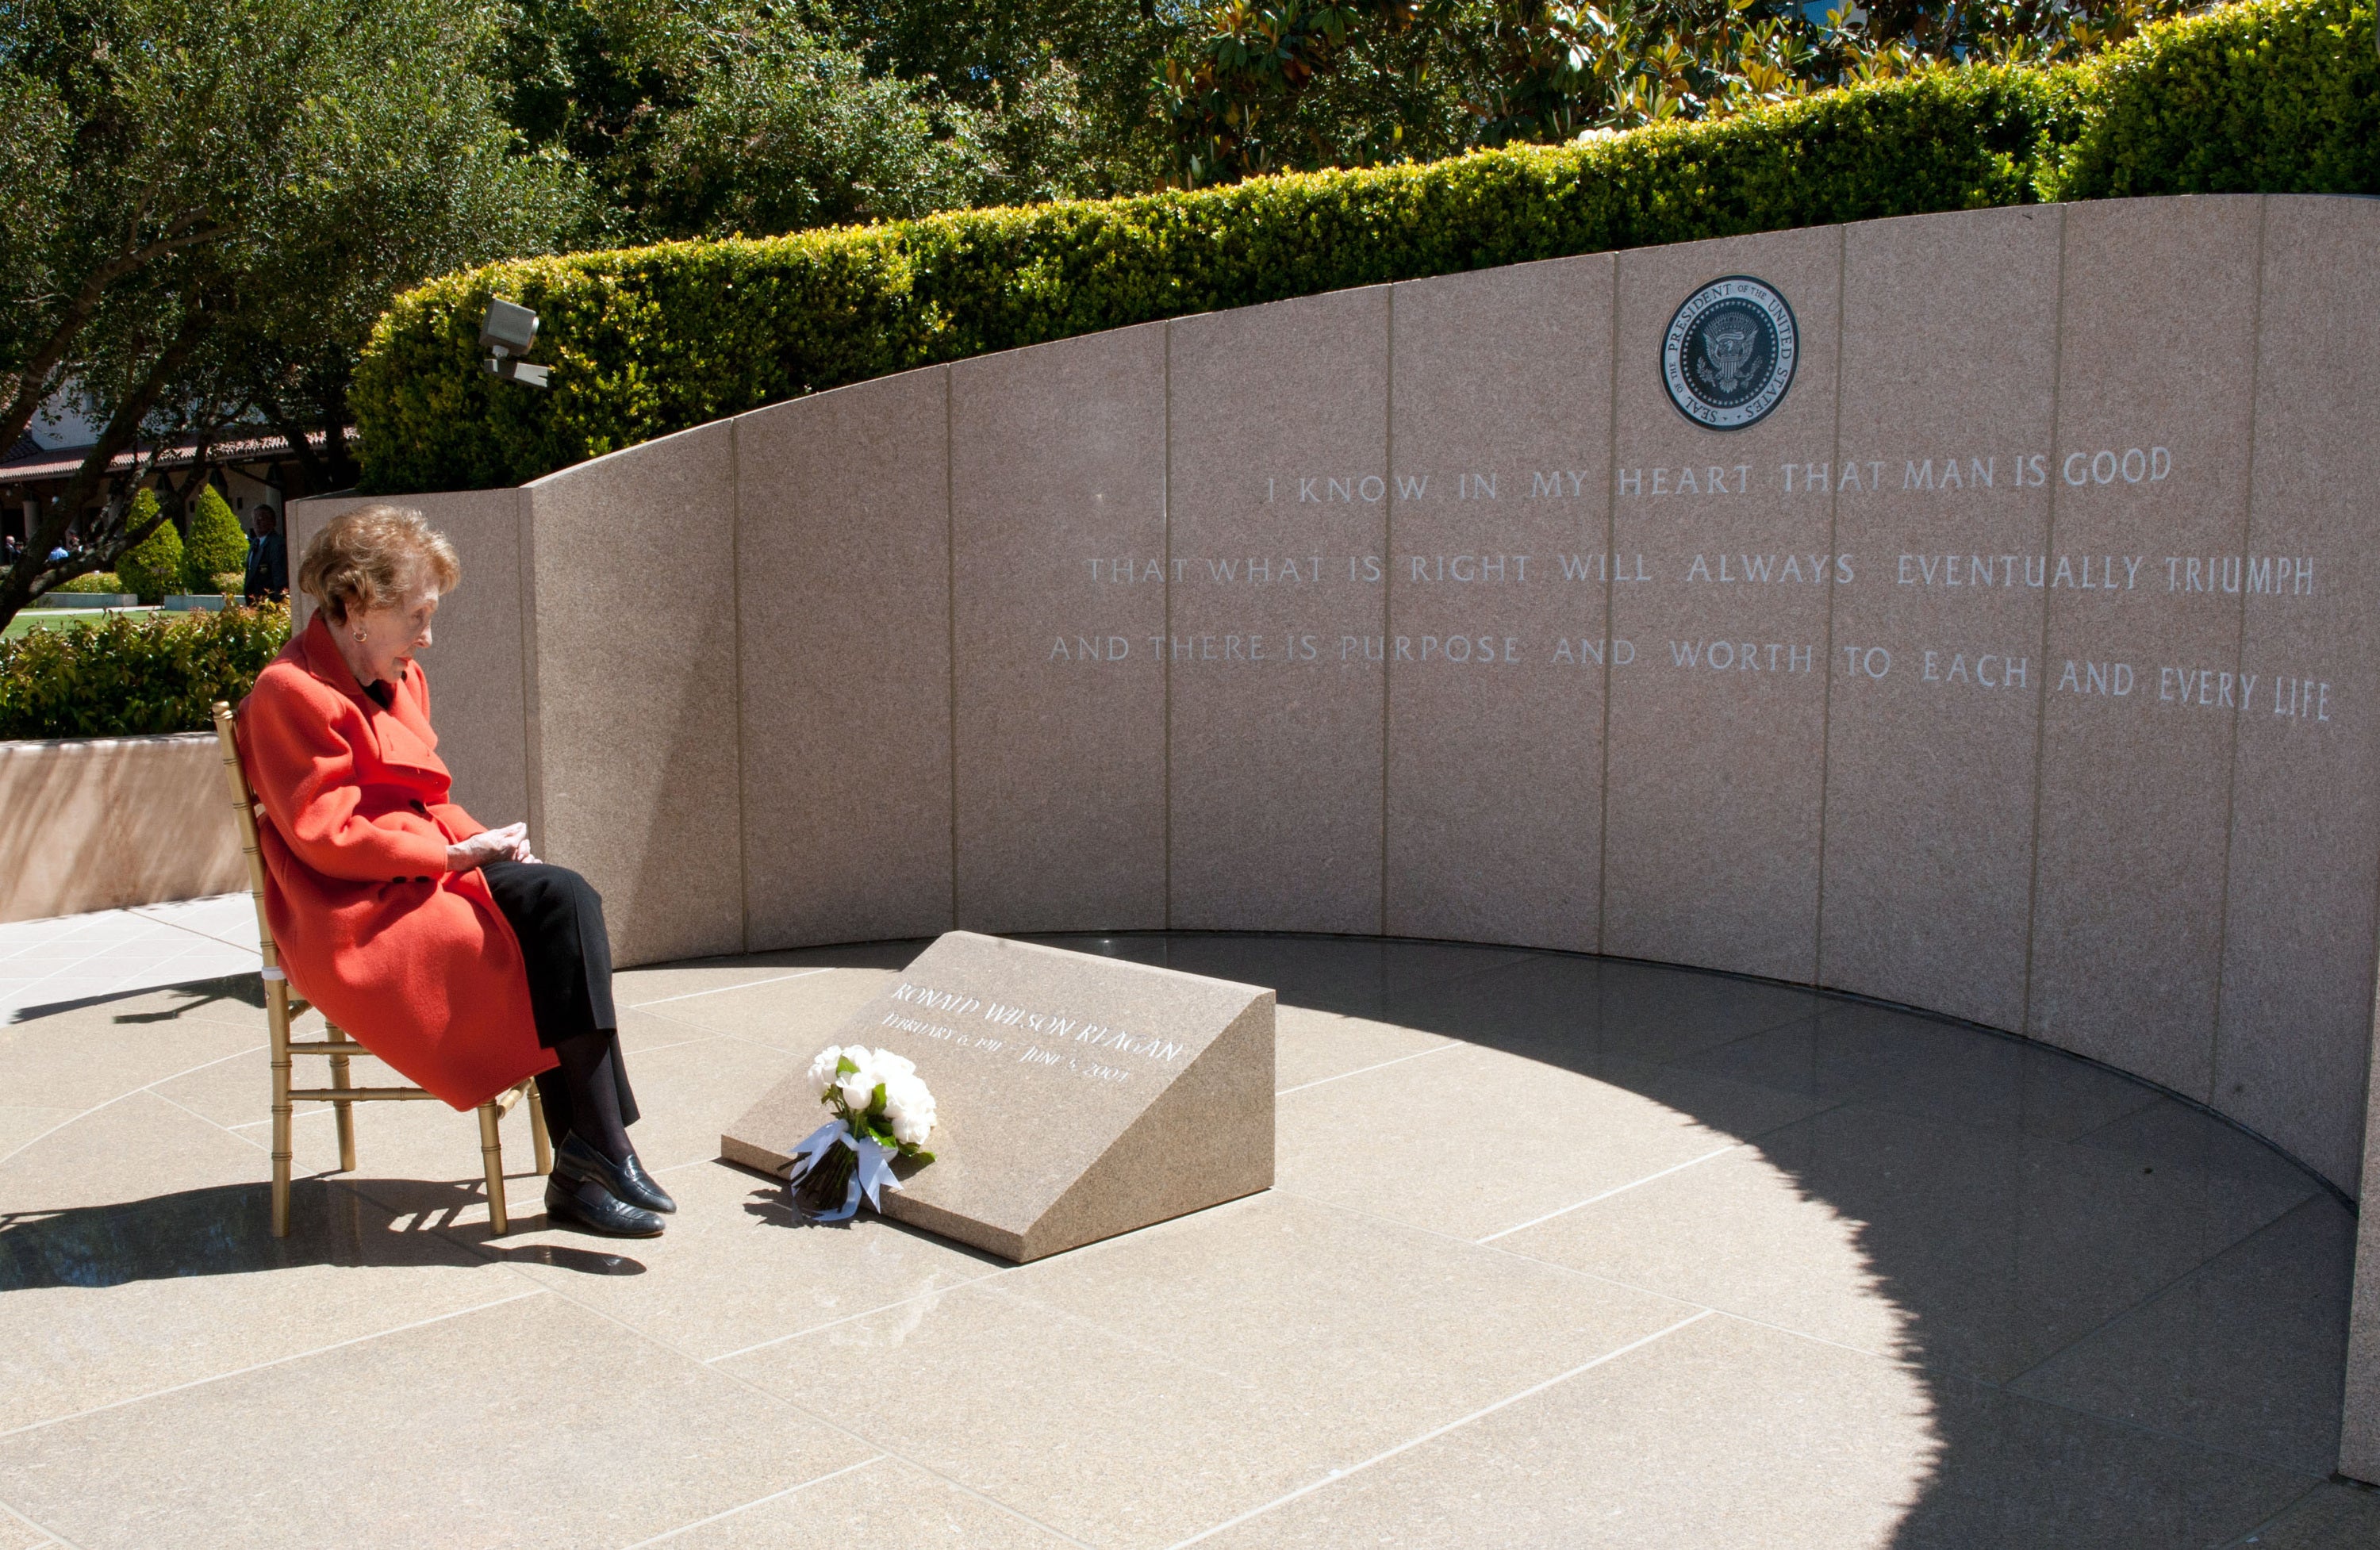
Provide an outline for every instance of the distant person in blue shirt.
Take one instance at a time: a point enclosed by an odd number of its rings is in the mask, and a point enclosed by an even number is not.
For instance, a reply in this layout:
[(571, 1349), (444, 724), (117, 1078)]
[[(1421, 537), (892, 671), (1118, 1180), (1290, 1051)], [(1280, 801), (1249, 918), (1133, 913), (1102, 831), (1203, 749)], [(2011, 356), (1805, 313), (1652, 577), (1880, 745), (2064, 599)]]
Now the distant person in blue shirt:
[(270, 506), (260, 506), (254, 516), (256, 530), (250, 539), (243, 585), (246, 601), (252, 605), (263, 600), (285, 601), (287, 590), (286, 540), (278, 530), (277, 515)]

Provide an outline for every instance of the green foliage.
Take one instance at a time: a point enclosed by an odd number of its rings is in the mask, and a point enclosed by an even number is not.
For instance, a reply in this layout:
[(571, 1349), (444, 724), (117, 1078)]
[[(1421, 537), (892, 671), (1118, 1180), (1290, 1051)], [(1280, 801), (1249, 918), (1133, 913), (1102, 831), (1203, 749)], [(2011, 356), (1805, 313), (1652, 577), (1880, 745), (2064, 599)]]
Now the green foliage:
[(2107, 54), (2093, 67), (2101, 105), (2046, 188), (2053, 197), (2070, 200), (2207, 192), (2289, 192), (2380, 193), (2380, 65), (2372, 0), (2252, 0), (2165, 27)]
[[(28, 558), (0, 574), (0, 618), (75, 575), (111, 566), (133, 533), (90, 513), (131, 480), (113, 464), (116, 454), (262, 420), (285, 436), (320, 489), (344, 482), (346, 391), (354, 356), (391, 296), (428, 276), (495, 257), (551, 248), (577, 206), (569, 172), (523, 156), (477, 66), (495, 33), (486, 0), (6, 0), (0, 13), (0, 446), (13, 445), (42, 403), (69, 385), (102, 432), (68, 486), (37, 510)], [(306, 430), (329, 430), (330, 445), (317, 454)]]
[(55, 592), (75, 594), (123, 595), (127, 588), (115, 572), (94, 572), (79, 576), (54, 589)]
[(240, 573), (245, 567), (248, 539), (228, 503), (212, 484), (205, 484), (191, 504), (182, 558), (182, 589), (189, 594), (218, 592), (217, 577), (225, 572)]
[(181, 587), (184, 549), (181, 536), (171, 521), (160, 518), (157, 496), (146, 488), (133, 497), (125, 524), (127, 533), (139, 533), (144, 525), (150, 525), (148, 534), (122, 552), (116, 570), (126, 587), (146, 604), (154, 604)]
[(119, 614), (82, 630), (38, 630), (0, 645), (0, 739), (118, 736), (206, 730), (213, 700), (238, 700), (288, 638), (290, 615), (283, 605), (137, 618)]
[(2044, 65), (2080, 59), (2134, 35), (2143, 25), (2180, 11), (2189, 0), (1880, 0), (1861, 10), (1850, 0), (1820, 18), (1794, 0), (1200, 0), (1189, 7), (1159, 80), (1176, 184), (1194, 186), (1272, 172), (1419, 160), (1518, 141), (1557, 143), (1586, 131), (1728, 116), (1839, 86), (1876, 82), (1953, 63)]
[[(1553, 147), (1519, 146), (1424, 164), (1260, 178), (1205, 190), (987, 211), (767, 239), (675, 244), (516, 261), (445, 277), (400, 297), (379, 324), (358, 369), (356, 406), (370, 490), (501, 486), (760, 405), (913, 367), (1159, 319), (1353, 286), (1583, 253), (1879, 217), (2032, 202), (2046, 190), (2145, 191), (2116, 181), (2137, 147), (2222, 128), (2193, 151), (2198, 185), (2378, 193), (2366, 125), (2374, 95), (2370, 0), (2262, 0), (2204, 19), (2155, 28), (2097, 69), (2093, 67), (1937, 68), (1710, 121), (1667, 123)], [(491, 294), (527, 303), (544, 319), (536, 359), (553, 365), (552, 391), (533, 394), (497, 383), (477, 366), (476, 326)], [(2158, 65), (2169, 47), (2192, 60), (2181, 101), (2167, 101)]]
[(857, 56), (832, 48), (802, 29), (776, 23), (738, 41), (703, 74), (690, 103), (668, 118), (651, 148), (643, 211), (649, 226), (671, 234), (722, 236), (916, 216), (975, 202), (998, 170), (973, 137), (972, 120), (895, 77), (870, 77)]
[[(1113, 53), (1100, 49), (1121, 16), (1139, 13), (1125, 0), (895, 0), (880, 8), (747, 0), (511, 0), (501, 42), (489, 62), (510, 120), (539, 156), (574, 166), (599, 198), (584, 231), (590, 243), (784, 231), (840, 223), (910, 217), (949, 208), (1108, 192), (1151, 184), (1162, 161), (1145, 97), (1153, 52), (1133, 69), (1134, 101), (1118, 111)], [(1097, 59), (1111, 99), (1092, 100), (1084, 68)]]

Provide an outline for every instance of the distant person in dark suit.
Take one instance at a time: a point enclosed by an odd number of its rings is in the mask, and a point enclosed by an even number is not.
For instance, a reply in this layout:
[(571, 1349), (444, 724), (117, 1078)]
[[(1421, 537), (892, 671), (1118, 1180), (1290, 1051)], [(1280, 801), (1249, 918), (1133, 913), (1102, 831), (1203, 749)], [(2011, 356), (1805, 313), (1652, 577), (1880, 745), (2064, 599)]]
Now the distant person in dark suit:
[(255, 515), (255, 530), (250, 539), (243, 585), (246, 601), (252, 605), (263, 600), (286, 601), (288, 585), (285, 539), (278, 530), (277, 515), (270, 506), (260, 505)]

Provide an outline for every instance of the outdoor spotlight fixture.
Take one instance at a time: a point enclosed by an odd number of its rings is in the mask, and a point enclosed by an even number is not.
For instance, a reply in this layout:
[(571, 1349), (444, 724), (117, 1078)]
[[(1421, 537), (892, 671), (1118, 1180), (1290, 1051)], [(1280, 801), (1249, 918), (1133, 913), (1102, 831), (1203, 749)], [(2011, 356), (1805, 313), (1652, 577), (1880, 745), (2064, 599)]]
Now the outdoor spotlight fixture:
[(548, 386), (549, 368), (528, 364), (523, 358), (533, 345), (539, 328), (539, 317), (532, 309), (498, 298), (492, 298), (480, 335), (480, 345), (489, 350), (488, 369), (501, 379), (540, 388)]

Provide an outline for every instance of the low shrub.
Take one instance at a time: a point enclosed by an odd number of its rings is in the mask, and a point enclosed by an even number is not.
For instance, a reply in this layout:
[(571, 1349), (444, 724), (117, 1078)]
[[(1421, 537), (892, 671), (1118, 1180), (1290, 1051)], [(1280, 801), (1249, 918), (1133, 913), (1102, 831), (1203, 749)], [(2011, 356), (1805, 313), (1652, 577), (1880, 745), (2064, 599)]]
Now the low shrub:
[[(180, 590), (183, 553), (181, 536), (171, 521), (158, 521), (147, 537), (119, 556), (116, 569), (126, 590), (137, 595), (143, 604), (157, 604), (166, 594)], [(126, 525), (134, 529), (155, 518), (160, 505), (153, 491), (144, 489), (136, 493)]]
[[(378, 325), (359, 366), (354, 397), (367, 490), (409, 490), (502, 486), (735, 412), (908, 368), (1173, 316), (1371, 284), (1573, 254), (1878, 217), (2022, 203), (2049, 198), (2248, 189), (2380, 193), (2380, 66), (2372, 50), (2373, 0), (2257, 0), (2149, 30), (2091, 64), (2053, 68), (1961, 67), (1821, 94), (1735, 118), (1658, 127), (1564, 146), (1510, 148), (1426, 164), (1257, 179), (1197, 192), (949, 213), (908, 223), (511, 261), (443, 278), (398, 297)], [(549, 393), (504, 386), (479, 366), (478, 324), (492, 294), (524, 302), (541, 314), (539, 358), (553, 367)]]
[(136, 617), (118, 613), (80, 630), (37, 630), (0, 645), (0, 739), (96, 737), (199, 731), (212, 726), (211, 707), (217, 698), (237, 702), (289, 637), (288, 609), (270, 604), (252, 609)]
[(127, 589), (117, 573), (110, 571), (91, 573), (71, 579), (53, 590), (62, 593), (85, 594), (122, 595)]
[[(211, 485), (203, 485), (190, 508), (182, 563), (182, 590), (192, 594), (220, 591), (216, 579), (220, 573), (243, 571), (247, 558), (247, 536), (225, 497)], [(239, 591), (237, 583), (230, 590)]]

